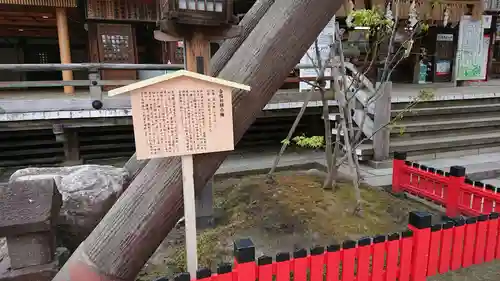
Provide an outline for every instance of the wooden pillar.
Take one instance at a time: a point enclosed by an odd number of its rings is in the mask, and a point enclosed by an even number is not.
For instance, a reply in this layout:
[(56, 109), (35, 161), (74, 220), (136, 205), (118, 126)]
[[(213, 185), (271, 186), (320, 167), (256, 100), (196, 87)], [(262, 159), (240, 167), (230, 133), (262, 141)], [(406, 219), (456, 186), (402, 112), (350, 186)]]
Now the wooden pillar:
[(64, 132), (64, 146), (65, 160), (64, 165), (69, 166), (74, 165), (78, 165), (82, 164), (82, 160), (80, 157), (80, 148), (79, 143), (78, 132), (74, 129), (65, 129)]
[(373, 137), (374, 161), (381, 161), (389, 159), (390, 147), (390, 127), (385, 125), (390, 122), (391, 114), (391, 102), (392, 82), (384, 82), (381, 86), (382, 96), (376, 100), (375, 105), (374, 126), (374, 130), (385, 127), (379, 131)]
[(201, 74), (205, 74), (209, 73), (210, 51), (210, 42), (204, 37), (202, 33), (198, 32), (194, 32), (192, 36), (186, 39), (185, 45), (186, 59), (186, 69), (190, 71), (196, 72)]
[[(71, 63), (71, 57), (70, 42), (68, 28), (66, 9), (64, 8), (56, 8), (56, 19), (57, 23), (58, 39), (60, 56), (60, 60), (62, 64)], [(63, 70), (62, 73), (63, 81), (69, 81), (73, 80), (73, 72), (70, 70)], [(74, 86), (64, 86), (64, 94), (74, 94)]]

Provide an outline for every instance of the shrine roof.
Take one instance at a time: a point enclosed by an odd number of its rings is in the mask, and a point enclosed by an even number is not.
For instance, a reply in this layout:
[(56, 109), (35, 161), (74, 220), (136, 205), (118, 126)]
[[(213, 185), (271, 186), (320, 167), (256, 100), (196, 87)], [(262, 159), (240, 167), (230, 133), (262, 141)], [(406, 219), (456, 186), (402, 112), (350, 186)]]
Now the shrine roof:
[(134, 83), (118, 88), (108, 91), (108, 96), (114, 96), (135, 90), (149, 86), (169, 80), (181, 77), (189, 77), (194, 79), (216, 84), (228, 87), (233, 88), (249, 91), (251, 89), (249, 86), (229, 81), (222, 79), (209, 76), (189, 71), (183, 70), (179, 70), (174, 72), (144, 80)]

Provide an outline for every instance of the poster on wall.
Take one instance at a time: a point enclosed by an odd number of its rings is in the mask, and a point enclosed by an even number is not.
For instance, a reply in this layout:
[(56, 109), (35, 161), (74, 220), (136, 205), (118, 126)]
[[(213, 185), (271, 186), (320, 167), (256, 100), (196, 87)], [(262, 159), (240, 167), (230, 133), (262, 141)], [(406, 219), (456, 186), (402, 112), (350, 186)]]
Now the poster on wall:
[(450, 75), (451, 71), (451, 61), (447, 60), (440, 60), (436, 62), (436, 75), (439, 76), (443, 76)]
[(472, 16), (462, 16), (459, 27), (458, 45), (456, 58), (457, 66), (455, 76), (455, 80), (482, 80), (486, 78), (486, 72), (485, 55), (487, 58), (487, 53), (484, 48), (484, 39), (483, 20), (475, 20), (470, 17)]
[[(328, 58), (330, 53), (330, 46), (333, 42), (333, 37), (335, 33), (336, 24), (335, 23), (336, 19), (335, 16), (332, 19), (322, 31), (317, 39), (318, 45), (320, 52), (321, 62), (325, 62)], [(313, 65), (317, 65), (317, 59), (315, 45), (314, 42), (300, 61), (300, 64)], [(299, 76), (302, 78), (313, 78), (318, 76), (317, 71), (314, 67), (309, 69), (299, 69)], [(304, 82), (299, 82), (299, 91), (306, 91), (312, 89), (311, 85)], [(331, 69), (326, 67), (325, 72), (325, 76), (331, 76)], [(330, 81), (326, 81), (326, 89), (330, 89)]]

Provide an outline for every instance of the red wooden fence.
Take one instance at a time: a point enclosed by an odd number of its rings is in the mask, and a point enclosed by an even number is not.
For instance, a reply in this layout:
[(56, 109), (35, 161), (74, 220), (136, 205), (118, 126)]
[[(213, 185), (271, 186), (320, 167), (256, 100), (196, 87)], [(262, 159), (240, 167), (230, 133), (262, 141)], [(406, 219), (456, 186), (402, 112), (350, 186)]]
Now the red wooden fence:
[[(364, 238), (357, 241), (345, 241), (339, 245), (333, 245), (326, 247), (315, 247), (307, 251), (303, 248), (292, 253), (279, 253), (275, 257), (263, 256), (255, 260), (255, 250), (251, 239), (240, 240), (234, 243), (234, 260), (233, 267), (229, 264), (219, 265), (216, 275), (207, 269), (199, 269), (195, 278), (191, 278), (187, 272), (176, 276), (175, 281), (291, 281), (424, 281), (427, 277), (500, 258), (500, 233), (499, 214), (493, 213), (467, 219), (457, 218), (438, 224), (432, 224), (432, 215), (422, 212), (411, 212), (409, 218), (409, 229), (400, 233)], [(169, 280), (163, 277), (159, 280)]]
[(486, 185), (481, 182), (469, 180), (465, 175), (465, 168), (460, 166), (451, 166), (449, 173), (444, 171), (409, 161), (406, 161), (406, 153), (395, 153), (393, 165), (393, 172), (392, 189), (395, 193), (404, 191), (432, 201), (445, 207), (447, 216), (452, 217), (462, 214), (469, 216), (476, 216), (482, 214), (487, 214), (500, 211), (500, 198), (499, 189), (491, 185)]

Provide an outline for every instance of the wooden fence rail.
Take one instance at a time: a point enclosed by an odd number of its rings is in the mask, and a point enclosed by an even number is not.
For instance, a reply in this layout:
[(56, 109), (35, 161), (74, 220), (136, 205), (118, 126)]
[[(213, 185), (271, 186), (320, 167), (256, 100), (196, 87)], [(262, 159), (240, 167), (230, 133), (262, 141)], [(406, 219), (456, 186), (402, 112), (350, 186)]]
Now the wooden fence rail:
[[(136, 80), (101, 80), (100, 71), (105, 69), (112, 70), (177, 70), (184, 69), (184, 65), (180, 64), (124, 64), (102, 63), (71, 63), (67, 64), (0, 64), (0, 71), (11, 71), (20, 72), (41, 71), (88, 70), (88, 80), (32, 81), (10, 81), (0, 82), (0, 89), (19, 89), (63, 87), (67, 86), (80, 87), (88, 87), (90, 94), (90, 99), (94, 109), (100, 109), (103, 107), (102, 100), (103, 100), (104, 86), (124, 86), (136, 82)], [(314, 68), (314, 65), (303, 64), (299, 64), (294, 69), (303, 69)], [(299, 78), (289, 77), (284, 83), (299, 83)], [(316, 78), (307, 78), (307, 80), (313, 80)], [(350, 71), (356, 71), (354, 68)]]
[[(95, 71), (104, 69), (127, 70), (175, 70), (184, 69), (184, 65), (180, 64), (124, 64), (102, 63), (71, 63), (67, 64), (0, 64), (0, 70), (6, 70), (23, 72), (26, 71), (47, 71), (70, 70), (91, 70)], [(306, 69), (315, 68), (315, 65), (305, 64), (298, 64), (294, 69)]]
[(393, 177), (392, 190), (395, 192), (407, 192), (426, 199), (445, 207), (447, 216), (452, 217), (462, 214), (469, 216), (476, 216), (493, 212), (500, 212), (500, 188), (477, 181), (472, 181), (466, 177), (466, 168), (459, 166), (452, 166), (449, 172), (419, 164), (415, 162), (406, 161), (406, 153), (395, 153), (393, 164)]

